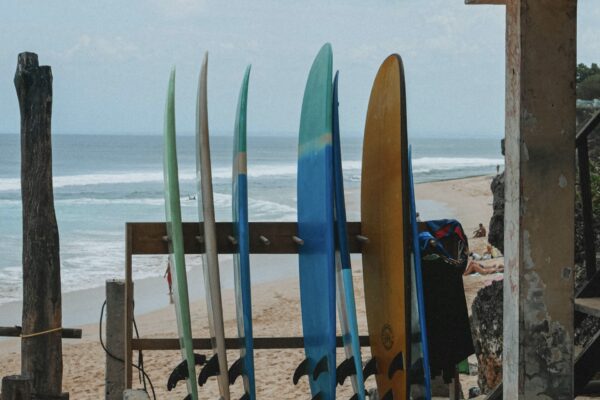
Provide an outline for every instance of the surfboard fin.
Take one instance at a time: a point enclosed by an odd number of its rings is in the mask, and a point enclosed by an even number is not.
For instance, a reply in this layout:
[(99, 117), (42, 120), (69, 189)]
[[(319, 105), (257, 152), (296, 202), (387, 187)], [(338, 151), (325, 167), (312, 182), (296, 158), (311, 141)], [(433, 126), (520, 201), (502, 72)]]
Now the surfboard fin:
[(229, 382), (230, 385), (234, 384), (237, 378), (237, 377), (242, 375), (243, 360), (241, 356), (233, 363), (228, 372)]
[(189, 394), (182, 400), (192, 400), (192, 398), (191, 394)]
[(391, 388), (382, 398), (381, 396), (381, 400), (393, 400), (393, 391)]
[(359, 399), (358, 394), (359, 393), (355, 393), (350, 399), (351, 400), (357, 400)]
[(250, 400), (250, 397), (248, 393), (246, 393), (238, 400)]
[(315, 396), (313, 396), (311, 400), (324, 400), (324, 395), (323, 397), (322, 392), (318, 392)]
[(210, 377), (219, 375), (220, 371), (218, 358), (218, 354), (214, 354), (208, 362), (202, 369), (198, 377), (198, 382), (199, 386), (203, 386), (207, 381)]
[(353, 355), (352, 357), (346, 359), (337, 367), (336, 372), (336, 381), (338, 385), (342, 385), (347, 377), (352, 375), (356, 375), (356, 368)]
[(294, 373), (293, 378), (293, 382), (296, 386), (298, 382), (301, 377), (309, 374), (309, 362), (307, 358), (306, 358), (299, 364)]
[[(187, 360), (183, 360), (179, 365), (177, 365), (170, 375), (168, 379), (167, 386), (168, 392), (175, 388), (178, 382), (185, 379), (189, 378), (188, 371)], [(206, 362), (206, 356), (198, 354), (194, 354), (195, 360), (195, 365), (204, 365)]]
[(328, 367), (328, 363), (327, 356), (323, 356), (319, 362), (317, 364), (313, 372), (313, 379), (316, 381), (320, 375), (320, 374), (324, 372), (328, 372), (329, 368)]
[(366, 381), (368, 377), (369, 377), (378, 373), (378, 371), (377, 362), (375, 356), (368, 361), (363, 370), (363, 380)]
[(403, 353), (399, 352), (394, 358), (391, 362), (389, 367), (388, 370), (388, 379), (392, 379), (393, 376), (396, 371), (400, 371), (404, 370), (404, 366)]

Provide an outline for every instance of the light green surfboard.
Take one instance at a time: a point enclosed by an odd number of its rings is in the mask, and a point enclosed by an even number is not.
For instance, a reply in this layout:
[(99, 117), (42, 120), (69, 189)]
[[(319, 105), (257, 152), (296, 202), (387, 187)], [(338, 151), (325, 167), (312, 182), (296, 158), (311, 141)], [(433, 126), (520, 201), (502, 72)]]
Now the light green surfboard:
[(164, 172), (165, 206), (168, 236), (169, 240), (169, 255), (172, 275), (175, 309), (181, 350), (183, 358), (187, 363), (187, 388), (192, 400), (198, 400), (198, 395), (192, 339), (187, 280), (184, 253), (178, 174), (175, 130), (175, 70), (173, 69), (170, 76), (165, 113), (164, 136)]

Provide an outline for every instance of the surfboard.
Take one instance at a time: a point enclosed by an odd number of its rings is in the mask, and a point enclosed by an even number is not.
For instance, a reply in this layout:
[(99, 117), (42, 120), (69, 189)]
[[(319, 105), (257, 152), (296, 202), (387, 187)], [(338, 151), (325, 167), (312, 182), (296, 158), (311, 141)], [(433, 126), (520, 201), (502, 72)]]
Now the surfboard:
[(217, 376), (220, 393), (223, 400), (230, 400), (228, 369), (225, 341), (219, 267), (218, 260), (215, 215), (214, 209), (210, 152), (207, 98), (207, 73), (208, 53), (206, 53), (203, 60), (200, 75), (197, 99), (196, 130), (196, 167), (198, 198), (198, 211), (200, 223), (200, 235), (203, 239), (206, 252), (202, 255), (209, 328), (214, 355), (202, 369), (198, 378), (198, 383), (202, 386), (210, 376)]
[(308, 375), (312, 396), (322, 400), (335, 399), (336, 316), (335, 271), (333, 211), (332, 116), (332, 50), (330, 44), (324, 44), (313, 62), (305, 88), (302, 106), (299, 135), (297, 193), (298, 209), (298, 235), (304, 242), (299, 247), (299, 274), (303, 332), (306, 359), (301, 363), (294, 374), (294, 384), (304, 374)]
[(418, 235), (418, 228), (416, 216), (416, 207), (414, 187), (414, 179), (412, 169), (412, 153), (410, 145), (408, 151), (408, 155), (410, 211), (410, 220), (412, 247), (411, 255), (412, 263), (411, 286), (411, 329), (412, 333), (411, 338), (420, 337), (420, 340), (413, 340), (411, 347), (411, 360), (410, 364), (413, 372), (412, 376), (420, 378), (411, 381), (411, 398), (416, 399), (423, 398), (427, 400), (431, 400), (431, 377), (429, 361), (428, 341), (425, 314), (425, 303), (423, 287), (423, 280), (421, 268), (421, 258)]
[(337, 246), (335, 254), (336, 274), (336, 288), (338, 311), (346, 359), (338, 367), (336, 373), (337, 384), (343, 384), (343, 380), (348, 376), (351, 380), (353, 389), (357, 396), (357, 400), (365, 400), (365, 390), (362, 371), (362, 362), (356, 313), (352, 272), (346, 224), (346, 219), (340, 135), (338, 101), (338, 73), (336, 73), (333, 85), (333, 123), (332, 138), (334, 181), (334, 204), (335, 234)]
[(164, 129), (164, 152), (163, 159), (165, 206), (165, 210), (169, 250), (169, 263), (171, 269), (174, 300), (177, 324), (181, 351), (184, 362), (178, 366), (169, 378), (168, 389), (170, 390), (176, 385), (178, 380), (185, 378), (188, 392), (192, 400), (198, 400), (198, 392), (196, 383), (195, 360), (193, 350), (190, 313), (187, 280), (184, 253), (177, 160), (176, 141), (175, 108), (175, 68), (170, 75), (167, 94)]
[(237, 243), (237, 248), (233, 258), (238, 334), (240, 341), (240, 359), (231, 367), (229, 375), (231, 384), (238, 375), (242, 375), (246, 399), (255, 400), (255, 383), (253, 345), (251, 293), (249, 246), (248, 211), (247, 165), (246, 150), (246, 119), (249, 79), (251, 67), (249, 65), (245, 71), (239, 95), (234, 132), (233, 156), (232, 215), (235, 242)]
[(376, 76), (371, 92), (366, 119), (363, 149), (361, 186), (361, 232), (368, 240), (363, 246), (363, 271), (366, 311), (372, 358), (365, 367), (365, 376), (375, 373), (379, 396), (383, 399), (408, 400), (408, 382), (407, 363), (410, 359), (410, 340), (411, 302), (410, 285), (411, 279), (410, 228), (405, 88), (402, 59), (397, 55), (391, 55), (382, 64)]

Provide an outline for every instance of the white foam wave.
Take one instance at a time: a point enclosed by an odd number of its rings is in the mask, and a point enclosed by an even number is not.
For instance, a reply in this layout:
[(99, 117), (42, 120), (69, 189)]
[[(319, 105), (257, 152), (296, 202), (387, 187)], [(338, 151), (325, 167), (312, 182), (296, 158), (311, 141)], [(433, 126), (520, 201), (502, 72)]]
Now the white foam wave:
[[(77, 175), (57, 176), (53, 177), (53, 184), (54, 188), (95, 185), (108, 184), (126, 184), (156, 182), (162, 182), (164, 178), (162, 171), (151, 171), (147, 172), (117, 173), (108, 173), (86, 174)], [(0, 191), (17, 191), (21, 189), (20, 178), (0, 178)], [(195, 172), (189, 171), (184, 171), (179, 174), (180, 180), (195, 180)]]
[(437, 171), (461, 169), (479, 168), (486, 167), (494, 167), (498, 165), (504, 165), (504, 158), (473, 158), (455, 157), (457, 158), (449, 157), (425, 157), (421, 158), (417, 158), (413, 160), (413, 173), (425, 173), (433, 171)]

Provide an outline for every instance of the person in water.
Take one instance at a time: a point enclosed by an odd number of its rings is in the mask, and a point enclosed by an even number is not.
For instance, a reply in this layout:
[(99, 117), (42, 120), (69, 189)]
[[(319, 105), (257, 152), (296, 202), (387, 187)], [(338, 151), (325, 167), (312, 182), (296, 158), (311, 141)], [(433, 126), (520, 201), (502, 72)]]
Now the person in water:
[(482, 223), (479, 223), (479, 228), (473, 232), (473, 237), (476, 238), (486, 237), (487, 233), (485, 228)]

